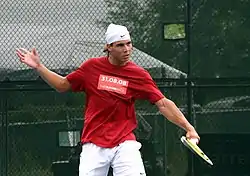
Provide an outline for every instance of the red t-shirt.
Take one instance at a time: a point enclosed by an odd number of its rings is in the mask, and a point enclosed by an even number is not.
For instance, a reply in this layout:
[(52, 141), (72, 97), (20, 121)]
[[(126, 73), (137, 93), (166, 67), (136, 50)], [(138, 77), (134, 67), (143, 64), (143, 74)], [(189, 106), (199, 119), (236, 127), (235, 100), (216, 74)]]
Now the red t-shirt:
[(100, 57), (98, 58), (91, 58), (86, 61), (75, 71), (66, 76), (71, 85), (73, 91), (84, 91), (86, 95), (85, 115), (83, 132), (81, 139), (82, 143), (91, 142), (101, 147), (110, 148), (115, 146), (127, 140), (135, 140), (135, 136), (132, 131), (137, 127), (137, 123), (134, 104), (136, 99), (144, 99), (148, 100), (153, 104), (164, 97), (152, 79), (148, 72), (131, 61), (124, 66), (117, 66), (113, 65), (109, 62), (107, 57)]

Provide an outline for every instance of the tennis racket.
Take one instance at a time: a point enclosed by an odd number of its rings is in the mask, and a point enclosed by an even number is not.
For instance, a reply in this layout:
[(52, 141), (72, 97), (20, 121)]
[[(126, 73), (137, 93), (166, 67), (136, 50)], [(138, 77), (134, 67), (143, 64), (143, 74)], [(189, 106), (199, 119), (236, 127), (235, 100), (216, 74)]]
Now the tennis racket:
[(181, 137), (181, 142), (189, 149), (195, 154), (200, 157), (204, 160), (211, 165), (213, 165), (212, 161), (207, 157), (209, 156), (206, 156), (204, 152), (197, 146), (199, 145), (197, 145), (188, 139), (184, 136)]

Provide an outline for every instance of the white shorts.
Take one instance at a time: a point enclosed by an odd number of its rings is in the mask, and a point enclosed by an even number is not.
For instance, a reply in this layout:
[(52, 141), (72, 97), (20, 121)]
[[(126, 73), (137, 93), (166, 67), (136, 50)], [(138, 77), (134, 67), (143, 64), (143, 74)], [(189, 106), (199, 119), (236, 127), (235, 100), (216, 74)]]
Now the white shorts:
[(124, 142), (113, 148), (103, 148), (96, 145), (92, 143), (87, 143), (82, 146), (82, 151), (80, 157), (79, 176), (107, 176), (110, 165), (113, 169), (113, 176), (146, 176), (145, 170), (139, 149), (141, 148), (141, 143), (131, 140), (129, 140)]

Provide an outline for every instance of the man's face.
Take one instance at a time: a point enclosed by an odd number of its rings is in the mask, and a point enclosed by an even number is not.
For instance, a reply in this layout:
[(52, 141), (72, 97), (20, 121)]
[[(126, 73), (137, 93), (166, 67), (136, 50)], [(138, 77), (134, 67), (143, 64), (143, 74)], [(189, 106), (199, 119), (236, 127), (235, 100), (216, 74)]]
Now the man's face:
[(128, 61), (129, 61), (132, 51), (132, 42), (129, 40), (123, 40), (115, 42), (110, 45), (108, 45), (108, 48), (110, 56), (115, 59), (118, 63), (124, 63)]

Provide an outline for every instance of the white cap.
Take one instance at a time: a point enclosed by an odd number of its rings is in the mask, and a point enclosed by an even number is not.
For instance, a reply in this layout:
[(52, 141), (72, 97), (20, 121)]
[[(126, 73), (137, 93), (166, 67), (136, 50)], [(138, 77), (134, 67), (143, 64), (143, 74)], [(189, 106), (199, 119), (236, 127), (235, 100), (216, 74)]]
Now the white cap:
[(110, 24), (108, 27), (106, 32), (105, 35), (106, 44), (110, 44), (117, 41), (126, 40), (131, 40), (129, 32), (125, 26), (113, 24)]

